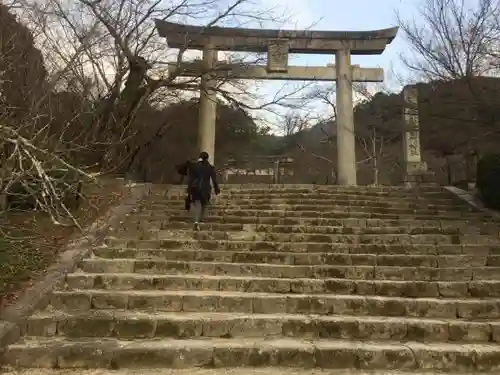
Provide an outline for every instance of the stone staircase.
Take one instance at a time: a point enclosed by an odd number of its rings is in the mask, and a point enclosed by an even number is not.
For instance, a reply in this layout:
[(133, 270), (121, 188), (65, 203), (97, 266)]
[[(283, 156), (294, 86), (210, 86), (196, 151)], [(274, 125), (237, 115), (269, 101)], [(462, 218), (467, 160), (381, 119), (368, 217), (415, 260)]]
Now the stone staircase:
[(437, 189), (367, 188), (292, 186), (228, 186), (216, 199), (200, 232), (193, 232), (190, 218), (183, 209), (184, 188), (155, 186), (150, 195), (107, 239), (105, 246), (99, 247), (70, 274), (53, 294), (48, 309), (34, 314), (26, 325), (23, 340), (5, 350), (4, 363), (17, 368), (201, 368), (258, 367), (281, 367), (339, 369), (399, 370), (412, 372), (449, 371), (468, 373), (500, 371), (500, 247), (498, 223), (456, 201), (451, 194)]

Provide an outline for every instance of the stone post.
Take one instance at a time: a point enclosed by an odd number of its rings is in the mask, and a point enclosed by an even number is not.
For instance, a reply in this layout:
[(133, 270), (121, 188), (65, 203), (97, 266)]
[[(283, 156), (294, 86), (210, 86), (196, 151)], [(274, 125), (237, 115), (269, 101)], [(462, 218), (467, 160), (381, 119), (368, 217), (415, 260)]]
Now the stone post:
[(405, 185), (409, 187), (414, 187), (426, 183), (434, 182), (434, 173), (427, 171), (427, 164), (422, 160), (421, 151), (418, 106), (418, 88), (414, 86), (408, 86), (403, 89), (403, 145), (404, 159), (403, 180)]
[(336, 51), (336, 73), (337, 77), (336, 96), (336, 105), (337, 115), (336, 119), (337, 135), (337, 150), (338, 178), (337, 183), (340, 185), (357, 185), (356, 159), (355, 150), (355, 136), (353, 106), (353, 98), (351, 58), (349, 49)]
[(466, 163), (466, 180), (469, 182), (473, 182), (476, 180), (477, 174), (477, 168), (478, 156), (477, 152), (475, 150), (467, 152), (467, 153), (465, 157)]
[(200, 152), (204, 151), (208, 153), (210, 158), (209, 161), (214, 165), (215, 159), (215, 145), (216, 123), (216, 109), (217, 105), (216, 98), (215, 83), (212, 71), (217, 61), (217, 51), (208, 43), (203, 50), (203, 68), (205, 72), (201, 77), (200, 96), (200, 102), (198, 124), (198, 146)]
[(274, 168), (273, 175), (273, 184), (279, 184), (280, 182), (280, 160), (278, 159), (274, 161), (274, 163), (273, 170)]

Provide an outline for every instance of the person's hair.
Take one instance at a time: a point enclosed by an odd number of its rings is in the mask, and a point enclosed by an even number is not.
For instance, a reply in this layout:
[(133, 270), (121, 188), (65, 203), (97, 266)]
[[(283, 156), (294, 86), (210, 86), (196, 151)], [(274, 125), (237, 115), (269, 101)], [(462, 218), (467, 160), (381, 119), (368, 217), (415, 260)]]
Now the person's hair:
[(199, 156), (200, 159), (204, 161), (208, 160), (209, 158), (209, 156), (207, 152), (201, 152)]

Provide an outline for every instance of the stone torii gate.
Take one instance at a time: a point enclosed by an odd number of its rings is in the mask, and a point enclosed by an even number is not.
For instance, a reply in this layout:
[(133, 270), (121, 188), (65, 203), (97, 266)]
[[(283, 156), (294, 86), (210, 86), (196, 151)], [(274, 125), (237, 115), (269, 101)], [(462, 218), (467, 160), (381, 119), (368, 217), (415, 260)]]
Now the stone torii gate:
[[(378, 68), (363, 68), (351, 65), (351, 55), (369, 55), (382, 54), (386, 47), (396, 37), (398, 27), (373, 31), (306, 31), (205, 27), (178, 24), (155, 19), (159, 35), (166, 38), (169, 47), (184, 50), (191, 49), (203, 51), (203, 59), (199, 61), (171, 65), (168, 72), (186, 77), (201, 77), (199, 125), (199, 148), (209, 153), (214, 159), (216, 108), (216, 97), (215, 84), (217, 78), (284, 80), (336, 81), (336, 100), (337, 112), (336, 125), (337, 141), (338, 185), (357, 185), (352, 82), (383, 82), (384, 71)], [(217, 61), (217, 51), (234, 51), (268, 53), (267, 66), (261, 65), (229, 64)], [(320, 67), (288, 66), (288, 53), (317, 54), (335, 54), (335, 65)]]

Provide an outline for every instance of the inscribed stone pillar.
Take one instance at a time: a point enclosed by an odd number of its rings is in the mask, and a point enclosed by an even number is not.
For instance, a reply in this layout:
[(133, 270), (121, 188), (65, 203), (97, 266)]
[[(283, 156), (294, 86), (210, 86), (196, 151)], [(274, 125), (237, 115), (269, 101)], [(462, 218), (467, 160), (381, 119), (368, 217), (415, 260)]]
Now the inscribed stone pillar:
[(421, 151), (420, 134), (418, 108), (418, 88), (414, 86), (409, 86), (404, 88), (403, 93), (403, 133), (404, 171), (404, 183), (408, 186), (414, 186), (433, 181), (433, 174), (427, 170), (427, 164), (422, 160)]
[(267, 72), (270, 73), (286, 73), (288, 70), (288, 50), (289, 48), (287, 40), (283, 40), (275, 39), (268, 47)]
[(338, 185), (357, 185), (354, 124), (353, 105), (352, 73), (351, 64), (350, 50), (344, 49), (336, 52), (336, 73), (337, 77), (336, 94), (337, 118), (336, 116), (337, 138)]
[(217, 61), (217, 51), (208, 43), (203, 50), (203, 68), (205, 72), (201, 77), (200, 96), (199, 118), (198, 119), (199, 126), (198, 133), (198, 146), (200, 152), (204, 151), (208, 153), (210, 158), (210, 162), (213, 164), (215, 160), (215, 145), (216, 123), (216, 108), (217, 104), (216, 100), (215, 81), (212, 73)]
[(279, 159), (274, 161), (273, 170), (273, 184), (279, 184), (280, 182), (280, 161)]

